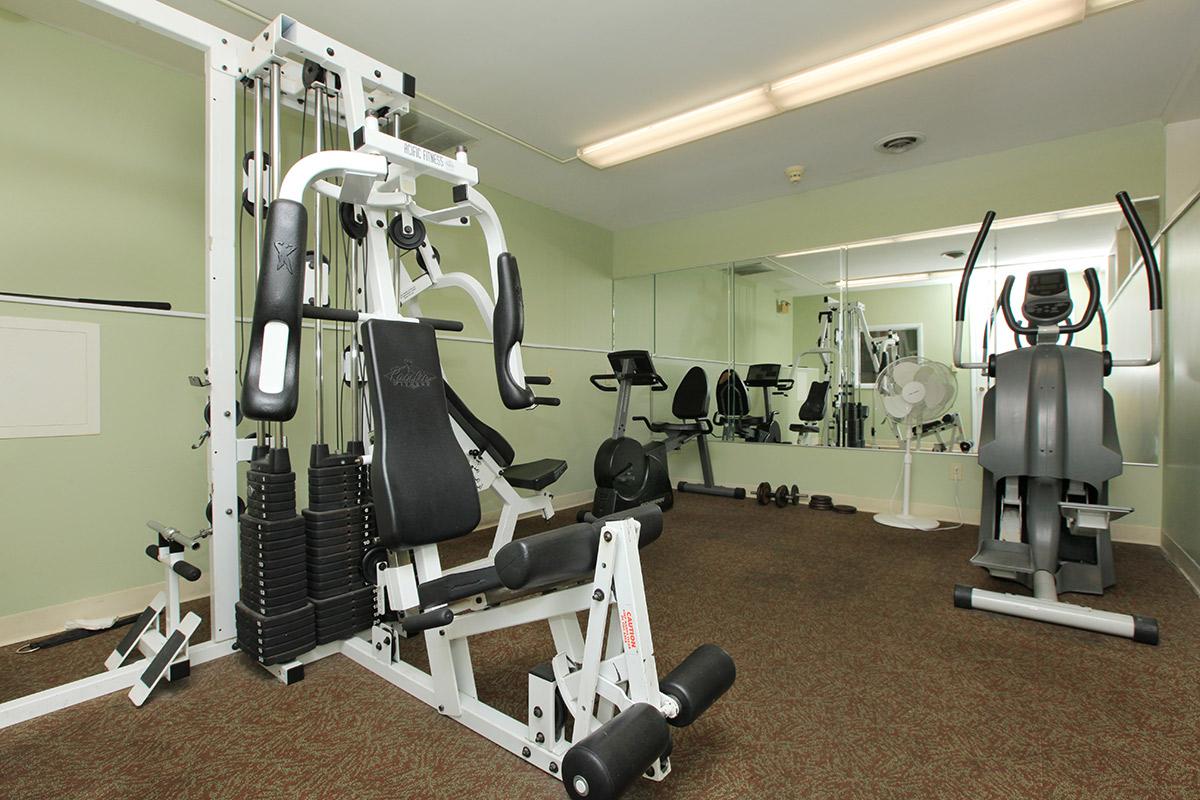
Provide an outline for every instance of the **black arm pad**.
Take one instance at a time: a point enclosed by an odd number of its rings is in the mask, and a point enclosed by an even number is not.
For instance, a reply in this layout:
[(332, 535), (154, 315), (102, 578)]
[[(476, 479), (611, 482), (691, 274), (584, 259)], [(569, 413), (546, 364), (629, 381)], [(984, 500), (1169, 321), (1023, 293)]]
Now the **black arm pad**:
[(612, 520), (634, 518), (641, 523), (639, 548), (645, 547), (658, 538), (662, 530), (662, 511), (656, 504), (647, 504), (637, 508), (606, 516), (589, 523), (579, 523), (514, 541), (502, 547), (495, 557), (495, 567), (501, 581), (508, 589), (536, 588), (588, 575), (594, 571), (601, 532), (605, 523)]
[[(302, 203), (281, 199), (272, 202), (268, 210), (260, 258), (260, 268), (249, 349), (243, 386), (242, 403), (246, 416), (256, 420), (283, 421), (291, 419), (296, 412), (299, 394), (299, 365), (303, 296), (305, 246), (307, 241), (307, 212)], [(275, 356), (285, 358), (282, 389), (278, 392), (265, 392), (260, 389), (265, 329), (269, 323), (281, 323), (287, 327), (288, 336), (286, 353)]]
[(523, 338), (524, 324), (523, 299), (517, 262), (513, 256), (507, 252), (499, 255), (497, 259), (498, 290), (493, 321), (493, 344), (498, 387), (501, 398), (505, 406), (510, 409), (525, 409), (534, 405), (534, 396), (532, 390), (517, 383), (509, 371), (509, 353)]
[(201, 570), (191, 563), (184, 561), (178, 561), (171, 567), (175, 572), (189, 582), (197, 581), (201, 576)]

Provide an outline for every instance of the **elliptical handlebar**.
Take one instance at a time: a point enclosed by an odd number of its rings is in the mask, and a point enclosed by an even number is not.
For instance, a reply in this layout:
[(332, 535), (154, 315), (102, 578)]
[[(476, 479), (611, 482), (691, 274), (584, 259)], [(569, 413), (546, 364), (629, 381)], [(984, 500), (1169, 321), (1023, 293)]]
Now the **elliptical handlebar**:
[(963, 326), (965, 322), (969, 283), (973, 272), (992, 224), (996, 216), (994, 210), (989, 210), (985, 214), (979, 231), (969, 253), (964, 269), (957, 296), (954, 324), (953, 360), (956, 367), (970, 369), (986, 369), (986, 362), (969, 362), (962, 359)]
[(1148, 301), (1151, 320), (1151, 339), (1149, 356), (1143, 359), (1112, 359), (1112, 366), (1152, 366), (1161, 361), (1163, 334), (1163, 303), (1160, 270), (1152, 244), (1133, 202), (1126, 191), (1116, 194), (1116, 200), (1122, 211), (1137, 244), (1147, 279)]
[(1101, 289), (1099, 279), (1095, 268), (1089, 267), (1084, 272), (1084, 277), (1089, 293), (1089, 301), (1079, 322), (1066, 324), (1059, 326), (1060, 333), (1074, 335), (1090, 326), (1100, 308), (1100, 293)]

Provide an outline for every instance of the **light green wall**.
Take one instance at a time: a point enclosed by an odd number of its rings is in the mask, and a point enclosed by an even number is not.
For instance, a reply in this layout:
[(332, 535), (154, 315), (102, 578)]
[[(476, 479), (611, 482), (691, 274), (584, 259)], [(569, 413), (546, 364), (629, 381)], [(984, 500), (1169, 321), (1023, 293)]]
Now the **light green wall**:
[[(8, 154), (6, 180), (22, 192), (0, 217), (0, 232), (10, 255), (0, 263), (0, 288), (28, 293), (168, 300), (179, 310), (204, 312), (202, 82), (96, 42), (0, 12), (0, 42), (10, 68), (9, 108), (21, 110), (13, 125), (0, 126), (0, 148)], [(101, 433), (94, 436), (5, 440), (0, 446), (6, 512), (1, 555), (7, 565), (0, 589), (0, 616), (151, 583), (162, 574), (140, 551), (146, 540), (144, 521), (152, 517), (192, 531), (203, 527), (208, 492), (204, 451), (188, 449), (201, 432), (205, 394), (185, 380), (205, 367), (203, 319), (2, 303), (0, 314), (96, 322), (101, 326)], [(551, 375), (555, 383), (539, 391), (563, 398), (563, 407), (513, 413), (502, 408), (495, 386), (491, 344), (443, 336), (442, 356), (448, 378), (477, 414), (504, 433), (522, 459), (561, 457), (571, 465), (554, 489), (562, 495), (591, 488), (591, 455), (611, 425), (612, 397), (592, 390), (586, 375), (604, 370), (611, 334), (612, 233), (495, 190), (481, 188), (500, 214), (511, 250), (519, 259), (524, 290), (527, 343), (597, 349), (593, 352), (526, 347), (526, 371)], [(490, 288), (490, 270), (480, 232), (472, 230), (434, 232), (445, 269), (470, 272)], [(313, 380), (306, 370), (300, 414), (286, 428), (296, 471), (306, 468), (313, 427)], [(447, 291), (427, 295), (423, 313), (466, 321), (464, 336), (484, 336), (475, 308)], [(253, 225), (244, 217), (244, 288), (253, 284)], [(449, 189), (422, 186), (422, 201), (430, 206), (450, 204)], [(297, 118), (288, 117), (284, 129), (285, 161), (297, 150)], [(306, 329), (301, 363), (312, 364), (313, 335)], [(71, 86), (68, 105), (45, 86)], [(332, 433), (333, 383), (327, 392), (327, 429)], [(332, 377), (336, 337), (324, 340)], [(486, 510), (498, 507), (491, 492), (481, 498)], [(243, 311), (249, 315), (253, 296), (246, 295)]]
[(1163, 126), (1152, 121), (856, 181), (735, 208), (616, 232), (614, 246), (614, 275), (620, 277), (721, 261), (728, 261), (961, 224), (977, 224), (986, 209), (994, 209), (1002, 217), (1109, 202), (1117, 190), (1125, 189), (1135, 196), (1161, 194), (1164, 180)]

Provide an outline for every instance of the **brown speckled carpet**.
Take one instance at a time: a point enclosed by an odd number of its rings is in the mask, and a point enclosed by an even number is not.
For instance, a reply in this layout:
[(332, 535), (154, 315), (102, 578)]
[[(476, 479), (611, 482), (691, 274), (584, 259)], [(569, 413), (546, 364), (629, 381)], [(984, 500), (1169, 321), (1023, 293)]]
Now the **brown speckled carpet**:
[[(703, 641), (721, 643), (736, 659), (740, 675), (733, 689), (693, 727), (675, 732), (673, 774), (662, 784), (638, 781), (631, 798), (1200, 798), (1200, 599), (1156, 548), (1117, 545), (1118, 586), (1103, 597), (1080, 600), (1098, 607), (1158, 616), (1163, 642), (1157, 649), (1129, 641), (952, 607), (954, 582), (1012, 590), (966, 562), (974, 549), (974, 528), (920, 535), (879, 527), (865, 514), (850, 516), (685, 495), (668, 517), (663, 537), (642, 554), (659, 666), (664, 673)], [(118, 693), (0, 732), (0, 798), (556, 798), (566, 796), (555, 781), (338, 655), (309, 666), (304, 682), (286, 688), (237, 655), (195, 668), (190, 680), (163, 688), (140, 710)], [(472, 645), (481, 697), (511, 714), (524, 710), (525, 669), (546, 656), (551, 640), (543, 625), (483, 637)], [(477, 534), (453, 547), (463, 558), (486, 549), (487, 535)], [(535, 521), (521, 523), (521, 534), (545, 528)]]

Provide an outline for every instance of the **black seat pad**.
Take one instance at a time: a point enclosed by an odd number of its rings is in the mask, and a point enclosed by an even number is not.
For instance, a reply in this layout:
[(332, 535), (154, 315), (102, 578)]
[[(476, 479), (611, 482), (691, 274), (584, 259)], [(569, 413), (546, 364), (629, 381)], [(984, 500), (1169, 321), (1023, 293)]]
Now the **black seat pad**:
[(434, 329), (426, 324), (373, 319), (362, 325), (368, 395), (376, 434), (370, 474), (381, 543), (390, 548), (413, 548), (468, 535), (480, 521), (481, 511), (472, 470), (451, 428)]
[(515, 487), (538, 491), (554, 483), (563, 475), (567, 468), (567, 461), (547, 458), (506, 467), (502, 474), (509, 484)]
[(472, 440), (480, 450), (486, 451), (502, 468), (511, 465), (515, 458), (515, 451), (499, 432), (489, 426), (472, 413), (465, 403), (449, 385), (445, 383), (449, 412), (455, 421)]

